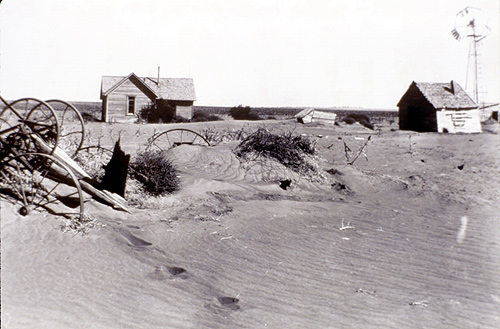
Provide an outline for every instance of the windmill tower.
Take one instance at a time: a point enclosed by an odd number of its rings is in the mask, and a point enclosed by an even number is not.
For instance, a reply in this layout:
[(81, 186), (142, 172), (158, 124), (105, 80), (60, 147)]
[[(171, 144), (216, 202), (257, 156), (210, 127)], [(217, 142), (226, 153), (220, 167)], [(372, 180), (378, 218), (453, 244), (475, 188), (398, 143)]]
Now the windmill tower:
[(484, 89), (482, 85), (481, 74), (480, 49), (482, 40), (486, 38), (490, 30), (485, 21), (482, 15), (481, 9), (472, 7), (467, 7), (456, 14), (455, 27), (451, 32), (454, 38), (459, 41), (469, 38), (469, 48), (465, 89), (469, 93), (478, 105), (483, 103), (483, 99)]

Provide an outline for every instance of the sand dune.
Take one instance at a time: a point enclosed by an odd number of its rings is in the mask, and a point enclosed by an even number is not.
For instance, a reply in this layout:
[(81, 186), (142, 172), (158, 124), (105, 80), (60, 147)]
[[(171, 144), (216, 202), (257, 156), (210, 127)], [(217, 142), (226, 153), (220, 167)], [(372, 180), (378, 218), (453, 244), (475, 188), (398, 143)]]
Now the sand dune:
[[(321, 169), (337, 169), (311, 182), (281, 167), (256, 162), (250, 169), (230, 152), (231, 143), (210, 148), (183, 146), (172, 150), (169, 156), (181, 172), (182, 188), (178, 194), (146, 202), (128, 215), (92, 201), (87, 201), (87, 211), (99, 224), (84, 236), (61, 231), (62, 218), (42, 213), (21, 217), (14, 205), (1, 200), (2, 244), (2, 328), (404, 328), (498, 328), (500, 320), (500, 238), (498, 165), (500, 158), (500, 141), (496, 134), (450, 136), (412, 133), (412, 152), (408, 151), (408, 132), (393, 132), (388, 129), (373, 137), (366, 151), (368, 159), (360, 158), (353, 167), (345, 165), (341, 137), (354, 148), (370, 132), (351, 127), (298, 126), (297, 132), (317, 137)], [(279, 179), (290, 178), (293, 184), (286, 190), (279, 187)]]

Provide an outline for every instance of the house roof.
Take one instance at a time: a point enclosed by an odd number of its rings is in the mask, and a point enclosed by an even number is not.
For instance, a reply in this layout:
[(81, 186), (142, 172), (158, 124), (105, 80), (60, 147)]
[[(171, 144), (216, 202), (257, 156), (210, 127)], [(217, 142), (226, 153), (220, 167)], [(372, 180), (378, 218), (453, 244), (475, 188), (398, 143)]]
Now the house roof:
[(160, 79), (148, 77), (139, 77), (133, 73), (132, 73), (127, 76), (103, 76), (101, 84), (101, 98), (110, 94), (111, 93), (126, 81), (130, 79), (135, 79), (139, 81), (157, 97), (169, 100), (195, 101), (196, 98), (194, 86), (194, 82), (192, 78), (160, 78)]
[(413, 82), (408, 90), (397, 105), (403, 100), (408, 92), (414, 87), (416, 87), (435, 109), (441, 109), (445, 108), (450, 109), (468, 109), (477, 108), (477, 105), (461, 87), (457, 82), (452, 81), (449, 83), (437, 83), (417, 82)]

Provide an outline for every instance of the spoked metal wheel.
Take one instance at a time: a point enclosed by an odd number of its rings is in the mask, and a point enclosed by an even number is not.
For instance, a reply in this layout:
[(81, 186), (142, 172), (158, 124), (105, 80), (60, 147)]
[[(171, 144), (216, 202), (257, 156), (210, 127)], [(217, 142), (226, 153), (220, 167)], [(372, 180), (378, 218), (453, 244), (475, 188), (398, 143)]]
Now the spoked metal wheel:
[(182, 145), (197, 145), (210, 146), (210, 144), (203, 136), (196, 132), (191, 130), (178, 128), (169, 130), (156, 134), (149, 139), (147, 149), (154, 149), (165, 150), (173, 148)]
[(9, 199), (20, 205), (19, 212), (21, 215), (25, 216), (35, 211), (40, 211), (44, 210), (54, 214), (82, 220), (84, 219), (84, 195), (77, 179), (70, 169), (51, 155), (39, 153), (28, 153), (9, 157), (0, 162), (0, 194), (4, 197)]
[(16, 126), (20, 126), (23, 119), (25, 115), (19, 112), (14, 108), (9, 106), (10, 105), (4, 98), (0, 96), (0, 100), (1, 100), (3, 104), (1, 104), (2, 109), (0, 112), (0, 131), (3, 135), (8, 132), (7, 128)]
[(10, 128), (19, 123), (22, 118), (23, 117), (19, 117), (14, 113), (12, 113), (8, 107), (5, 107), (4, 109), (0, 111), (0, 132), (6, 131), (7, 133), (10, 129)]
[(59, 136), (58, 147), (64, 150), (70, 157), (74, 157), (83, 145), (85, 134), (85, 126), (84, 121), (79, 111), (71, 104), (65, 101), (56, 99), (44, 101), (51, 106), (55, 112), (59, 121), (60, 127), (60, 132)]
[(35, 152), (39, 151), (39, 147), (36, 140), (42, 140), (47, 147), (49, 155), (53, 153), (57, 145), (59, 139), (60, 129), (59, 121), (55, 112), (50, 105), (43, 101), (33, 98), (24, 98), (15, 101), (7, 106), (0, 115), (3, 122), (10, 125), (9, 132), (2, 131), (3, 135), (6, 136), (5, 140), (16, 154)]
[[(13, 111), (7, 107), (0, 111), (0, 161), (11, 154), (9, 136), (16, 133), (20, 131), (22, 117), (18, 113)], [(4, 99), (0, 97), (6, 106), (8, 106), (8, 104)]]

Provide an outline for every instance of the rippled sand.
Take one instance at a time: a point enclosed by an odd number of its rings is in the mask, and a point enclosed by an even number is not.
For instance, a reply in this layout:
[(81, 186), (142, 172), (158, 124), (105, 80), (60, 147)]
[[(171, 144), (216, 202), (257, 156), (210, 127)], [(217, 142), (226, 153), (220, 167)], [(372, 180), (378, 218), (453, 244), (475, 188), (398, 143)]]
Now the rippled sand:
[[(84, 236), (61, 231), (62, 219), (39, 212), (25, 217), (18, 215), (16, 206), (2, 200), (2, 328), (466, 328), (499, 328), (500, 318), (500, 255), (499, 179), (500, 139), (494, 134), (450, 136), (431, 134), (413, 134), (413, 153), (408, 152), (408, 133), (388, 132), (375, 136), (367, 149), (368, 161), (360, 157), (355, 167), (344, 165), (343, 146), (336, 138), (340, 136), (352, 146), (367, 135), (354, 129), (316, 127), (310, 130), (301, 127), (304, 133), (330, 135), (318, 140), (323, 169), (337, 168), (338, 174), (325, 174), (325, 180), (316, 182), (305, 181), (284, 170), (266, 173), (264, 165), (244, 169), (225, 145), (212, 148), (182, 146), (172, 151), (170, 157), (181, 170), (183, 188), (178, 194), (151, 202), (152, 209), (134, 209), (132, 214), (119, 212), (92, 201), (87, 201), (87, 212), (95, 217), (100, 224)], [(282, 190), (276, 180), (287, 175), (293, 181), (290, 189)]]

